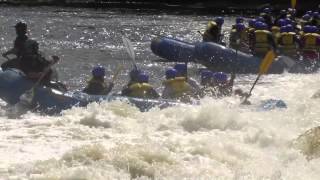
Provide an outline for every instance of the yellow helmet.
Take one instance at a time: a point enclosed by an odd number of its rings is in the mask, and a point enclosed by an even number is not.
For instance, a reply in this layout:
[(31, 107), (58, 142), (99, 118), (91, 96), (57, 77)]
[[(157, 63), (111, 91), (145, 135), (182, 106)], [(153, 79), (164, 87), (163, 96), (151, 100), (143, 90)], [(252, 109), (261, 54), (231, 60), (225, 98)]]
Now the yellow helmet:
[(207, 28), (212, 28), (217, 26), (217, 23), (213, 21), (209, 21), (207, 26), (209, 27)]

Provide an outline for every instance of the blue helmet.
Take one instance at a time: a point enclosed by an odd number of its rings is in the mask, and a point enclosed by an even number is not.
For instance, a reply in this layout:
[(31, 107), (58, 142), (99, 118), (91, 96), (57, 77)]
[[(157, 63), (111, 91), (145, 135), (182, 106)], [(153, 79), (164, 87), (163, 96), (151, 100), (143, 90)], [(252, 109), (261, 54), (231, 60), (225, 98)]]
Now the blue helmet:
[(294, 32), (294, 29), (292, 25), (290, 24), (289, 23), (286, 27), (286, 32)]
[(187, 65), (185, 64), (176, 64), (174, 67), (175, 70), (177, 70), (178, 74), (182, 74), (180, 73), (184, 74), (187, 73)]
[(264, 7), (263, 12), (267, 14), (271, 13), (271, 9), (269, 8), (265, 8)]
[(267, 30), (268, 29), (268, 25), (265, 23), (263, 23), (261, 27), (263, 31), (264, 30)]
[(280, 29), (280, 33), (287, 32), (287, 26), (281, 26)]
[(317, 18), (319, 16), (319, 12), (315, 11), (314, 13), (313, 11), (313, 17)]
[(318, 32), (318, 28), (315, 26), (311, 26), (311, 33), (317, 33)]
[(241, 23), (237, 23), (236, 25), (236, 29), (237, 31), (241, 31), (245, 30), (245, 25)]
[(94, 67), (92, 71), (92, 75), (95, 77), (104, 77), (105, 75), (105, 68), (101, 66), (97, 66), (95, 67)]
[(171, 79), (175, 78), (177, 74), (177, 70), (172, 68), (168, 69), (165, 73), (166, 77), (166, 79)]
[(312, 18), (311, 17), (309, 14), (306, 14), (302, 16), (302, 18), (303, 20), (308, 21)]
[(244, 18), (242, 17), (237, 17), (236, 20), (236, 24), (241, 23), (245, 22), (244, 21)]
[(305, 27), (304, 25), (303, 32), (306, 33), (312, 33), (312, 26), (308, 25), (306, 25)]
[(311, 16), (313, 14), (314, 13), (310, 10), (305, 13)]
[(213, 74), (213, 76), (214, 80), (220, 83), (224, 83), (227, 82), (228, 78), (226, 73), (222, 72), (217, 72)]
[(250, 27), (254, 27), (256, 22), (256, 19), (250, 19), (248, 23)]
[(256, 18), (258, 20), (256, 21), (265, 22), (265, 19), (262, 17), (260, 16)]
[(134, 69), (130, 71), (129, 76), (130, 74), (130, 79), (134, 81), (137, 81), (138, 77), (141, 72), (141, 70), (135, 69), (134, 67)]
[(277, 23), (278, 26), (283, 27), (281, 26), (286, 26), (287, 25), (287, 21), (284, 19), (279, 19)]
[(222, 26), (224, 22), (224, 18), (222, 17), (217, 17), (217, 19), (216, 17), (214, 21), (218, 24), (216, 25)]
[(287, 14), (287, 11), (284, 9), (283, 8), (280, 12), (281, 15), (283, 15)]
[(138, 75), (138, 82), (141, 83), (148, 83), (149, 81), (149, 77), (146, 73), (142, 72)]
[(263, 22), (257, 21), (255, 24), (255, 28), (257, 29), (261, 29), (262, 23), (263, 25)]
[(258, 27), (255, 27), (259, 30), (267, 30), (268, 28), (267, 24), (262, 22), (260, 22), (255, 25)]
[(201, 80), (209, 79), (213, 77), (213, 75), (212, 71), (208, 70), (205, 70), (201, 71)]
[(293, 21), (289, 18), (285, 18), (285, 20), (288, 26), (288, 24), (293, 24)]

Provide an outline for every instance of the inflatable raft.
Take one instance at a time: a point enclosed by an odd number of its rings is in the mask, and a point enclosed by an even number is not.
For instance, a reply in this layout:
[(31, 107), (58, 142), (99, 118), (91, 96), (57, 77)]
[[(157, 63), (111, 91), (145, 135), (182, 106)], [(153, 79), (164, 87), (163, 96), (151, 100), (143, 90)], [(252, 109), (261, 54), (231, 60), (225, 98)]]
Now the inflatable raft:
[[(110, 96), (105, 96), (89, 95), (84, 93), (78, 92), (70, 92), (64, 93), (58, 90), (47, 88), (42, 86), (38, 86), (35, 90), (33, 101), (35, 102), (36, 106), (36, 110), (49, 114), (55, 114), (60, 112), (63, 110), (68, 109), (75, 106), (83, 107), (92, 102), (98, 102), (103, 100), (110, 101), (118, 100), (122, 101), (127, 102), (134, 105), (142, 111), (146, 111), (154, 107), (165, 108), (171, 106), (178, 105), (178, 102), (162, 99), (152, 100), (154, 99), (143, 99), (126, 97), (114, 95)], [(35, 83), (26, 78), (24, 74), (20, 71), (16, 69), (9, 69), (5, 71), (0, 70), (0, 98), (12, 106), (20, 101), (19, 97), (27, 91), (31, 89), (34, 84)]]
[[(221, 71), (229, 73), (233, 72), (238, 73), (251, 73), (255, 74), (258, 72), (259, 68), (262, 58), (250, 55), (212, 42), (201, 42), (193, 44), (170, 38), (164, 37), (152, 40), (151, 45), (151, 49), (153, 53), (164, 59), (169, 62), (194, 62), (199, 63), (205, 66), (209, 69), (213, 71)], [(272, 64), (269, 69), (268, 73), (272, 74), (276, 74), (283, 73), (287, 68), (289, 72), (302, 73), (307, 72), (302, 68), (297, 68), (298, 64), (293, 60), (288, 57), (283, 56), (279, 56)]]
[[(35, 90), (33, 101), (34, 101), (35, 109), (40, 112), (48, 114), (55, 114), (59, 113), (63, 110), (69, 109), (74, 106), (84, 107), (93, 102), (108, 101), (122, 101), (133, 105), (137, 107), (142, 112), (150, 110), (152, 108), (157, 107), (161, 109), (166, 108), (172, 106), (183, 105), (179, 102), (165, 99), (145, 99), (126, 97), (121, 96), (117, 95), (89, 95), (78, 91), (76, 92), (70, 92), (64, 93), (58, 90), (47, 88), (42, 86), (38, 86)], [(14, 105), (20, 102), (20, 96), (26, 92), (27, 90), (31, 89), (34, 84), (35, 83), (26, 78), (24, 74), (20, 71), (16, 69), (9, 69), (5, 71), (0, 70), (0, 98), (6, 102), (10, 105)], [(279, 108), (284, 108), (285, 103), (280, 100), (272, 100), (270, 101), (262, 101), (258, 106), (263, 109), (268, 110)], [(199, 103), (197, 100), (193, 105)]]

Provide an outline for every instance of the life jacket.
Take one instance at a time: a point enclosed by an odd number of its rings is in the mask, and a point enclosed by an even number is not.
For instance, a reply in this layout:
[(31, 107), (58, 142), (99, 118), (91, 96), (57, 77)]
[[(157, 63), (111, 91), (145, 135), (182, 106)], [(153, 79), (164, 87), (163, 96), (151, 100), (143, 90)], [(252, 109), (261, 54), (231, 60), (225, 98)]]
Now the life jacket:
[(170, 94), (168, 95), (172, 98), (178, 98), (184, 95), (190, 91), (191, 91), (191, 89), (190, 85), (186, 82), (186, 78), (184, 77), (177, 77), (173, 79), (169, 79), (163, 82), (167, 89), (168, 87), (170, 90)]
[(316, 20), (316, 24), (319, 28), (320, 24), (320, 18), (317, 18)]
[(293, 32), (284, 32), (280, 34), (279, 40), (279, 44), (282, 51), (282, 52), (287, 54), (296, 53), (297, 48), (296, 50), (295, 35), (297, 35)]
[(280, 27), (276, 26), (272, 26), (271, 31), (273, 38), (274, 36), (275, 42), (279, 42), (277, 41), (281, 34), (280, 33)]
[(319, 49), (319, 45), (317, 43), (317, 39), (320, 38), (320, 35), (315, 33), (307, 33), (303, 35), (301, 39), (302, 39), (302, 45), (303, 43), (302, 50), (305, 51), (317, 51)]
[[(249, 44), (248, 39), (248, 31), (244, 30), (239, 33), (236, 29), (232, 29), (231, 31), (230, 38), (230, 47), (234, 48), (235, 49), (239, 48), (240, 45), (240, 48), (246, 48), (248, 45)], [(237, 44), (237, 41), (239, 37), (240, 43), (241, 44)]]
[(272, 35), (271, 34), (270, 31), (264, 30), (257, 30), (253, 33), (255, 34), (255, 38), (254, 51), (256, 53), (262, 53), (264, 54), (268, 52), (270, 48), (269, 39), (268, 41), (268, 36)]
[(38, 49), (35, 48), (38, 48), (38, 43), (36, 41), (29, 39), (27, 39), (24, 44), (23, 49), (22, 56), (30, 56), (34, 55), (38, 53)]
[(88, 83), (87, 87), (82, 91), (88, 94), (95, 95), (105, 95), (106, 93), (106, 85), (103, 80), (95, 79), (97, 78), (93, 78), (88, 81)]
[(216, 23), (211, 24), (209, 23), (206, 29), (206, 30), (203, 35), (203, 41), (207, 42), (211, 42), (220, 43), (221, 39), (221, 30), (218, 25), (214, 24)]
[(249, 28), (248, 29), (248, 43), (251, 50), (253, 49), (254, 45), (254, 41), (255, 35), (254, 37), (255, 28), (251, 28), (253, 27)]
[(148, 83), (135, 83), (129, 86), (130, 93), (127, 95), (131, 97), (145, 98), (149, 98), (148, 96), (148, 92), (154, 88)]

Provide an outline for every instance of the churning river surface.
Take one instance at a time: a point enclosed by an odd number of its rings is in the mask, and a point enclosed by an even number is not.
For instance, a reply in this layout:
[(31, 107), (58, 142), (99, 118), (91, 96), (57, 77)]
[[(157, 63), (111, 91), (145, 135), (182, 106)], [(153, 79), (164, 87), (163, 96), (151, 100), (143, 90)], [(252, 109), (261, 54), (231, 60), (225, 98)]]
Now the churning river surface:
[[(45, 180), (95, 180), (118, 179), (197, 180), (221, 179), (225, 180), (318, 180), (320, 176), (320, 136), (310, 135), (302, 138), (298, 137), (309, 129), (320, 125), (320, 100), (310, 98), (320, 87), (319, 73), (305, 75), (284, 73), (280, 75), (264, 75), (255, 88), (250, 99), (254, 104), (264, 99), (272, 98), (284, 100), (289, 108), (266, 111), (262, 111), (252, 106), (239, 106), (240, 100), (236, 97), (229, 97), (217, 100), (208, 97), (201, 100), (201, 105), (184, 105), (161, 110), (157, 108), (142, 113), (135, 107), (122, 102), (110, 102), (94, 103), (85, 108), (76, 107), (62, 112), (60, 116), (47, 116), (29, 112), (18, 119), (9, 119), (6, 115), (3, 101), (0, 111), (0, 179), (18, 180), (22, 179)], [(127, 73), (132, 67), (131, 61), (122, 43), (121, 37), (124, 36), (132, 40), (137, 59), (138, 67), (149, 72), (151, 81), (160, 92), (165, 69), (173, 65), (153, 61), (158, 59), (150, 50), (150, 39), (161, 36), (168, 36), (191, 42), (201, 41), (201, 36), (196, 32), (205, 28), (207, 22), (215, 16), (184, 15), (128, 10), (104, 10), (44, 7), (0, 7), (0, 49), (2, 53), (12, 47), (15, 36), (14, 25), (20, 20), (26, 21), (29, 28), (29, 36), (39, 42), (40, 48), (47, 56), (56, 55), (61, 56), (61, 61), (56, 66), (60, 80), (66, 83), (71, 90), (83, 88), (90, 75), (91, 68), (99, 63), (107, 68), (107, 74), (112, 76), (120, 64), (124, 67), (116, 82), (115, 90), (119, 90), (128, 80)], [(242, 75), (236, 78), (235, 85), (248, 92), (256, 75)], [(198, 79), (200, 65), (191, 64), (190, 76)], [(235, 17), (226, 16), (224, 30), (229, 31)]]

